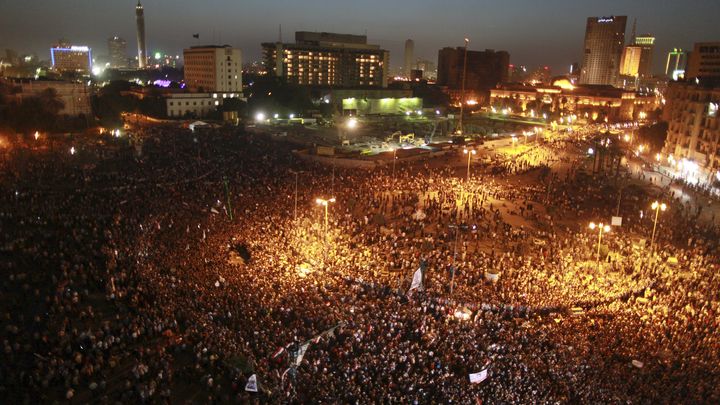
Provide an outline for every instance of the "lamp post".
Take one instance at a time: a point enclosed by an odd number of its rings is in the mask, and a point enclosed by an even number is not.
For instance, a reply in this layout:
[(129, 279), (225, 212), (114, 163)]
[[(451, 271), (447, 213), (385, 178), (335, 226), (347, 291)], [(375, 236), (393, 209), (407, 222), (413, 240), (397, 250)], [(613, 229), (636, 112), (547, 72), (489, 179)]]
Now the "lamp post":
[(654, 242), (656, 231), (657, 223), (660, 210), (664, 211), (667, 209), (667, 205), (665, 203), (661, 203), (657, 201), (654, 201), (651, 206), (653, 210), (655, 210), (656, 214), (654, 218), (654, 223), (650, 247), (650, 252), (652, 255), (653, 251)]
[(463, 120), (465, 100), (466, 71), (467, 65), (467, 54), (469, 39), (465, 38), (463, 66), (462, 88), (461, 95), (460, 120), (459, 118), (459, 130), (458, 132), (461, 136), (463, 133)]
[(329, 203), (333, 203), (337, 200), (333, 197), (334, 198), (327, 199), (317, 198), (315, 202), (319, 205), (324, 206), (324, 224), (325, 240), (327, 241), (328, 218), (328, 209)]
[(467, 172), (466, 182), (469, 182), (470, 174), (470, 169), (471, 159), (473, 155), (477, 154), (477, 151), (473, 149), (472, 150), (464, 149), (464, 154), (468, 155)]
[(393, 148), (393, 159), (392, 174), (393, 180), (395, 177), (395, 171), (396, 161), (397, 157), (396, 156), (397, 148)]
[(600, 255), (600, 249), (602, 237), (602, 234), (610, 231), (610, 226), (602, 223), (596, 224), (592, 222), (588, 225), (591, 230), (598, 228), (599, 233), (597, 246), (596, 261), (596, 265), (599, 271), (600, 267), (599, 263)]
[(302, 172), (298, 171), (291, 170), (289, 171), (295, 175), (295, 179), (294, 200), (294, 220), (296, 221), (297, 217), (297, 213), (298, 193), (298, 175)]

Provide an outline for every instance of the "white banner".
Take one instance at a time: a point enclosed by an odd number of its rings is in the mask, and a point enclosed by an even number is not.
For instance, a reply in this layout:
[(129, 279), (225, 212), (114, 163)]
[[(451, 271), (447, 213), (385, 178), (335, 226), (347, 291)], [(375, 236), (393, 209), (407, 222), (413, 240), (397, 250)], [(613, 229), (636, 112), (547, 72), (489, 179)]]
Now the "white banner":
[(305, 353), (310, 343), (308, 342), (299, 347), (296, 359), (296, 366), (300, 365), (303, 359)]
[(622, 226), (622, 217), (614, 216), (612, 216), (611, 221), (611, 225), (614, 226)]
[(422, 272), (421, 268), (418, 268), (414, 274), (410, 288), (408, 292), (409, 292), (415, 289), (419, 289), (422, 290)]
[(247, 382), (245, 387), (245, 391), (254, 392), (258, 392), (257, 385), (257, 379), (256, 374), (252, 374), (254, 375), (251, 375)]
[(487, 378), (487, 369), (485, 369), (477, 373), (475, 373), (469, 374), (469, 379), (471, 384), (479, 383), (483, 381)]

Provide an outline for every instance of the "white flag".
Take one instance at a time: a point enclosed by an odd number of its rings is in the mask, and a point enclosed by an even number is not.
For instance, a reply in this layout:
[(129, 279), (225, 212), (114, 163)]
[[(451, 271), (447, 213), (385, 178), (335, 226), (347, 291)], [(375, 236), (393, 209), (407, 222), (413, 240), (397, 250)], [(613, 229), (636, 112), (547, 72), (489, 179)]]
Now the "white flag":
[(475, 383), (479, 383), (483, 381), (487, 378), (487, 369), (485, 369), (477, 373), (476, 373), (469, 374), (469, 377), (470, 383), (474, 384)]
[(414, 274), (410, 288), (408, 292), (409, 292), (415, 289), (419, 289), (422, 290), (422, 269), (418, 268)]
[(309, 342), (304, 344), (299, 347), (296, 359), (296, 366), (300, 365), (303, 359), (305, 353), (310, 343)]
[(256, 374), (252, 374), (254, 375), (251, 375), (247, 382), (245, 387), (245, 391), (254, 392), (258, 392), (257, 385), (257, 379)]

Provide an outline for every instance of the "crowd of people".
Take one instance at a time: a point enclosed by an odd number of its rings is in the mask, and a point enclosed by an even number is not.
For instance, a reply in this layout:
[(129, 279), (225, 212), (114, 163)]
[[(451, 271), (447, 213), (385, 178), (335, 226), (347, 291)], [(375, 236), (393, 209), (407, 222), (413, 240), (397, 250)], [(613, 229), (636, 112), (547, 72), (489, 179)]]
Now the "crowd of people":
[[(577, 141), (538, 142), (519, 160), (476, 164), (467, 180), (463, 154), (449, 165), (433, 159), (397, 165), (397, 170), (351, 171), (301, 163), (284, 142), (232, 129), (210, 129), (200, 132), (162, 127), (143, 130), (141, 146), (119, 138), (101, 147), (88, 145), (70, 156), (63, 147), (7, 156), (2, 183), (0, 222), (2, 226), (2, 363), (0, 367), (0, 395), (10, 403), (50, 402), (89, 403), (463, 403), (720, 403), (720, 324), (717, 226), (703, 223), (667, 189), (627, 186), (620, 207), (621, 225), (601, 237), (586, 225), (591, 221), (608, 223), (616, 208), (618, 180), (612, 175), (588, 175)], [(649, 239), (654, 223), (650, 201), (666, 200), (671, 211), (663, 213), (651, 248)], [(468, 375), (486, 370), (486, 380), (471, 384)], [(244, 389), (251, 376), (257, 376), (258, 393)], [(422, 267), (422, 286), (411, 289), (415, 273)]]

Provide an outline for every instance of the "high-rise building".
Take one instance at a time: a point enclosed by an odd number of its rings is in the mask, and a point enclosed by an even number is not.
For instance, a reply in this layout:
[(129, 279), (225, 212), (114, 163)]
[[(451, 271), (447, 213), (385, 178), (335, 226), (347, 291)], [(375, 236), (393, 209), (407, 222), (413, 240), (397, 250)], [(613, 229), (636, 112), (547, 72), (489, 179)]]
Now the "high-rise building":
[(580, 78), (580, 84), (615, 85), (618, 81), (621, 58), (625, 41), (625, 35), (627, 16), (611, 16), (609, 17), (589, 17), (587, 21), (585, 38), (583, 63)]
[(623, 76), (630, 76), (635, 77), (639, 75), (639, 69), (641, 60), (642, 48), (638, 46), (631, 46), (633, 45), (625, 47), (622, 55), (619, 74)]
[[(467, 59), (465, 85), (466, 89), (473, 90), (487, 90), (494, 87), (499, 83), (506, 82), (508, 77), (510, 54), (505, 51), (484, 50), (486, 51), (467, 51)], [(465, 47), (451, 48), (447, 47), (440, 50), (438, 56), (438, 72), (437, 85), (446, 86), (450, 89), (462, 89)]]
[(646, 35), (635, 36), (632, 42), (632, 45), (641, 49), (640, 58), (638, 68), (638, 75), (642, 78), (648, 77), (652, 75), (652, 68), (655, 37), (649, 34), (644, 34)]
[(90, 48), (86, 46), (81, 46), (71, 45), (62, 40), (50, 49), (52, 68), (59, 72), (66, 72), (89, 73), (92, 67), (92, 52)]
[(720, 77), (720, 42), (703, 42), (701, 43), (695, 43), (692, 51), (688, 59), (686, 77), (691, 78), (701, 78)]
[(295, 43), (263, 43), (264, 62), (270, 74), (285, 78), (287, 82), (300, 85), (343, 87), (387, 87), (387, 71), (390, 53), (376, 45), (367, 44), (367, 36), (318, 32), (295, 32)]
[(693, 182), (706, 182), (711, 184), (716, 181), (720, 182), (720, 147), (717, 142), (720, 137), (720, 82), (716, 80), (701, 80), (699, 81), (671, 82), (665, 94), (666, 103), (663, 110), (663, 120), (668, 122), (667, 136), (664, 148), (665, 153), (672, 156), (670, 163), (677, 167), (677, 175)]
[(665, 71), (665, 76), (673, 78), (671, 79), (676, 80), (680, 77), (684, 77), (687, 65), (687, 54), (681, 48), (675, 48), (668, 53)]
[(412, 70), (414, 69), (414, 41), (410, 39), (405, 41), (404, 58), (404, 76), (409, 78)]
[(417, 60), (415, 69), (423, 71), (423, 77), (428, 78), (434, 79), (437, 77), (437, 73), (436, 66), (435, 62), (427, 60)]
[(114, 68), (121, 68), (127, 66), (127, 42), (123, 39), (117, 36), (112, 36), (114, 37), (108, 39), (108, 49), (110, 62), (110, 66)]
[(147, 61), (147, 51), (145, 39), (145, 29), (144, 10), (139, 0), (136, 9), (136, 15), (137, 35), (138, 57), (138, 67), (142, 69), (146, 67)]
[(242, 74), (241, 51), (228, 45), (221, 46), (196, 46), (183, 50), (184, 62), (184, 77), (186, 85), (191, 92), (228, 92), (233, 93), (242, 91)]

